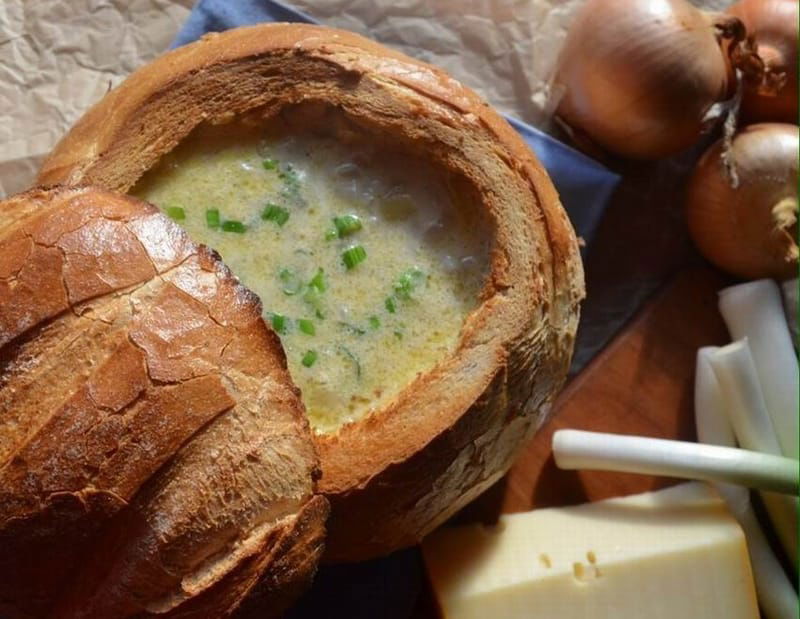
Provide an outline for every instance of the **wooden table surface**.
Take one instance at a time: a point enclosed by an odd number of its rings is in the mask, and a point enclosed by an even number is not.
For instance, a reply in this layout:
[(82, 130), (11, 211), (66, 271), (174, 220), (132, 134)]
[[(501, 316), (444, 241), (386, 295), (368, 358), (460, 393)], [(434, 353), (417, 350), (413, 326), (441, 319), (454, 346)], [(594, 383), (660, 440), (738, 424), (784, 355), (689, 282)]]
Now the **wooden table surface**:
[(569, 384), (559, 397), (550, 420), (523, 452), (509, 475), (503, 497), (502, 512), (519, 511), (537, 507), (579, 503), (650, 490), (665, 485), (667, 480), (638, 475), (584, 471), (561, 471), (555, 467), (550, 448), (552, 433), (561, 428), (581, 429), (664, 438), (696, 440), (693, 399), (695, 352), (702, 346), (723, 344), (730, 340), (717, 308), (717, 292), (723, 281), (711, 271), (691, 270), (683, 273), (641, 311), (628, 327)]
[(480, 520), (490, 522), (500, 513), (522, 511), (538, 507), (573, 504), (646, 491), (668, 485), (672, 480), (639, 475), (586, 471), (561, 471), (555, 465), (550, 447), (553, 432), (567, 428), (690, 440), (695, 440), (693, 401), (695, 354), (700, 346), (724, 344), (729, 339), (717, 309), (717, 292), (726, 281), (711, 269), (691, 269), (681, 273), (641, 309), (624, 330), (580, 373), (570, 381), (555, 403), (549, 420), (524, 450), (508, 475), (458, 516), (456, 521)]

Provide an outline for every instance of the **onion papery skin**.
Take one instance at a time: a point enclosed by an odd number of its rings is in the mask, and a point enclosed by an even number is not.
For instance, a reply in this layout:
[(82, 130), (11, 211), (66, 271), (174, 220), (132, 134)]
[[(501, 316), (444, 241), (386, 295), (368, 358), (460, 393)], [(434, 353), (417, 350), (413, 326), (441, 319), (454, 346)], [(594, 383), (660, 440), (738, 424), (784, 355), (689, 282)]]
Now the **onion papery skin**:
[[(729, 8), (728, 12), (742, 20), (748, 34), (756, 41), (758, 54), (765, 64), (766, 74), (761, 84), (747, 84), (744, 91), (742, 106), (742, 118), (754, 122), (773, 121), (798, 123), (798, 38), (800, 14), (800, 2), (796, 0), (742, 0)], [(785, 84), (775, 92), (769, 85), (779, 76), (785, 76)]]
[(554, 83), (554, 93), (564, 91), (556, 115), (572, 129), (608, 151), (630, 158), (655, 159), (679, 152), (695, 143), (705, 127), (704, 118), (713, 104), (732, 95), (733, 76), (726, 56), (717, 37), (716, 21), (720, 15), (702, 12), (684, 0), (588, 0), (579, 12), (568, 34)]
[[(763, 123), (746, 127), (732, 139), (729, 156), (738, 177), (738, 187), (734, 188), (723, 163), (724, 140), (717, 141), (700, 159), (689, 183), (687, 199), (687, 217), (690, 233), (700, 252), (719, 268), (744, 279), (772, 278), (782, 280), (797, 276), (797, 225), (796, 221), (798, 164), (800, 145), (800, 129), (795, 124)], [(787, 219), (785, 229), (776, 226), (776, 216)], [(778, 213), (772, 213), (775, 205), (782, 205)]]

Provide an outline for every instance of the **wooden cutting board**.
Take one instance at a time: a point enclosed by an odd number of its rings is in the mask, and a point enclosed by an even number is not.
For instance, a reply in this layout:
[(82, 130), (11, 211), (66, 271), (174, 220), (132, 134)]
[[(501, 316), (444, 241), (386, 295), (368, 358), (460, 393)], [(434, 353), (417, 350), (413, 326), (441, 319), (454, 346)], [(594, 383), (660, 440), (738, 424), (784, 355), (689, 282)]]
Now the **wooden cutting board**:
[(458, 521), (479, 520), (490, 521), (500, 513), (523, 511), (538, 507), (575, 504), (652, 490), (676, 482), (670, 479), (628, 474), (585, 471), (561, 471), (555, 465), (551, 450), (552, 435), (558, 429), (569, 428), (677, 439), (695, 440), (693, 391), (696, 350), (702, 346), (724, 344), (730, 340), (717, 308), (717, 291), (728, 283), (711, 269), (691, 269), (680, 273), (656, 295), (585, 369), (569, 382), (555, 403), (549, 420), (525, 449), (507, 476), (459, 515)]
[(702, 346), (724, 344), (730, 340), (717, 308), (717, 291), (725, 284), (720, 276), (709, 270), (690, 270), (682, 273), (647, 305), (622, 332), (566, 388), (557, 401), (550, 421), (527, 447), (509, 474), (503, 496), (502, 512), (510, 512), (545, 506), (573, 504), (646, 491), (673, 483), (668, 479), (628, 474), (584, 471), (560, 471), (555, 465), (550, 447), (553, 432), (562, 428), (570, 428), (696, 441), (693, 399), (696, 350)]

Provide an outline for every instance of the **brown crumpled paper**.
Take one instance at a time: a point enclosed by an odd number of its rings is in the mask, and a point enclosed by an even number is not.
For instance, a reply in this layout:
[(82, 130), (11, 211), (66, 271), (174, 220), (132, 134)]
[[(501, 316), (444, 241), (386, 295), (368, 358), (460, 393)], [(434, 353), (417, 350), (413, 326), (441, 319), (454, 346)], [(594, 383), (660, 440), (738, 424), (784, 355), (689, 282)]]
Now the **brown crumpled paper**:
[(345, 0), (293, 0), (292, 5), (328, 25), (355, 31), (372, 37), (389, 46), (441, 67), (479, 93), (501, 111), (541, 127), (549, 117), (547, 90), (549, 80), (570, 19), (576, 9), (584, 0), (427, 0), (382, 0), (370, 3)]
[[(82, 113), (133, 70), (165, 50), (188, 15), (194, 0), (0, 0), (0, 197), (28, 188), (45, 154)], [(549, 81), (571, 17), (584, 0), (328, 0), (294, 0), (293, 5), (326, 24), (350, 29), (440, 66), (476, 90), (500, 110), (543, 128), (550, 116)], [(729, 4), (729, 0), (704, 0), (696, 4), (709, 8)]]
[(73, 122), (89, 107), (133, 70), (165, 50), (191, 9), (194, 0), (0, 0), (0, 197), (23, 190), (30, 185), (42, 159)]

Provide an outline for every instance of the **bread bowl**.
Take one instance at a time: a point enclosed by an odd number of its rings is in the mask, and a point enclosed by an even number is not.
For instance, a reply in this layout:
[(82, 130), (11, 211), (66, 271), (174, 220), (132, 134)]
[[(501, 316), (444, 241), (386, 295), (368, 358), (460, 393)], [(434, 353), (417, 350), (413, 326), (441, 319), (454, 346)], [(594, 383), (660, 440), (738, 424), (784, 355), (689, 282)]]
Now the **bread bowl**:
[[(209, 35), (197, 42), (171, 52), (139, 70), (92, 108), (58, 144), (40, 170), (40, 184), (95, 184), (127, 193), (196, 129), (211, 126), (259, 126), (268, 131), (325, 133), (324, 138), (348, 145), (373, 144), (376, 159), (413, 158), (447, 184), (454, 209), (471, 213), (466, 227), (486, 239), (485, 271), (477, 297), (461, 318), (462, 324), (445, 352), (417, 367), (415, 376), (394, 389), (389, 398), (335, 427), (314, 433), (322, 469), (320, 488), (332, 504), (326, 555), (329, 560), (360, 560), (413, 544), (496, 481), (506, 471), (519, 447), (541, 426), (569, 366), (583, 290), (582, 272), (575, 236), (551, 182), (529, 149), (507, 123), (474, 93), (436, 69), (353, 34), (311, 25), (269, 24)], [(236, 256), (222, 251), (226, 263), (237, 262)], [(391, 287), (391, 280), (374, 284)], [(255, 250), (243, 244), (244, 254)]]
[(319, 466), (297, 389), (290, 383), (280, 342), (263, 324), (259, 299), (240, 285), (212, 252), (191, 242), (183, 231), (150, 205), (99, 188), (32, 190), (0, 203), (0, 616), (9, 617), (225, 616), (260, 597), (267, 599), (258, 616), (276, 616), (310, 580), (322, 551), (327, 502), (313, 490)]

